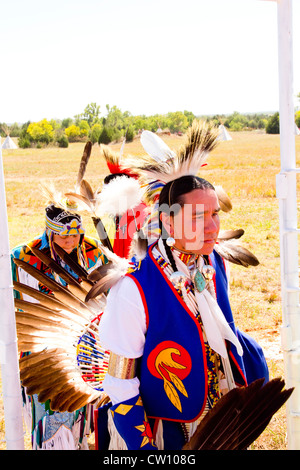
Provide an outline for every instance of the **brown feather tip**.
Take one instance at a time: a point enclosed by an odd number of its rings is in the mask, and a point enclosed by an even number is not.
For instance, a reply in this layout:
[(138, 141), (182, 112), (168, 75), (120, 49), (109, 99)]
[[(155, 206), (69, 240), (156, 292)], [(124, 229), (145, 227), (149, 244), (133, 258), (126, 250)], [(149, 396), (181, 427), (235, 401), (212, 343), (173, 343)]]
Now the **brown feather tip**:
[(225, 191), (222, 187), (223, 186), (215, 186), (215, 190), (218, 197), (219, 202), (221, 210), (224, 212), (230, 212), (232, 209), (232, 205), (231, 201), (229, 197)]
[(81, 158), (80, 164), (78, 172), (76, 184), (76, 188), (79, 188), (81, 182), (83, 178), (86, 171), (87, 165), (91, 155), (92, 147), (92, 142), (88, 141), (85, 145), (82, 157)]
[(293, 392), (293, 388), (283, 390), (285, 383), (283, 379), (277, 378), (264, 384), (264, 379), (258, 379), (246, 387), (236, 388), (232, 390), (222, 397), (215, 406), (206, 415), (198, 426), (196, 431), (190, 440), (183, 446), (183, 450), (242, 450), (246, 449), (255, 441), (268, 425), (273, 416), (283, 405), (288, 399)]
[(220, 242), (216, 244), (214, 248), (217, 253), (229, 262), (246, 267), (253, 266), (259, 266), (259, 261), (255, 255), (243, 246), (227, 240), (220, 241)]
[(224, 230), (220, 231), (218, 236), (218, 240), (222, 240), (222, 241), (226, 240), (237, 239), (242, 237), (244, 233), (244, 230), (242, 229), (236, 229), (234, 230)]

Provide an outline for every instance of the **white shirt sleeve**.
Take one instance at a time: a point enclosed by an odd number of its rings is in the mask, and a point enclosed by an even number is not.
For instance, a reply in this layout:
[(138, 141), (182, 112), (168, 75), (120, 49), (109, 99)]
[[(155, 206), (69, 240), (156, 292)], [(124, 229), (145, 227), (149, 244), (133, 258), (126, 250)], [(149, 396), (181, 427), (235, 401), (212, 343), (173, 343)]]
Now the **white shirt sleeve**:
[[(146, 318), (144, 306), (138, 288), (132, 279), (128, 277), (124, 277), (114, 286), (110, 290), (107, 300), (107, 304), (99, 325), (99, 336), (101, 345), (116, 354), (124, 356), (128, 358), (137, 358), (142, 356), (144, 347), (146, 328)], [(107, 373), (103, 382), (103, 388), (105, 392), (110, 398), (113, 405), (123, 402), (139, 394), (139, 379), (136, 377), (132, 379), (121, 379), (111, 376)]]

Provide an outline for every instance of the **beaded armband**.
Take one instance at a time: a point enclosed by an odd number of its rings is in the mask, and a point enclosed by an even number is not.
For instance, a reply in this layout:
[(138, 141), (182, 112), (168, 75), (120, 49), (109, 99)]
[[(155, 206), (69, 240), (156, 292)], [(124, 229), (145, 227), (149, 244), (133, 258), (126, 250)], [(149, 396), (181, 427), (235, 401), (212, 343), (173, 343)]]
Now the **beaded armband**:
[(111, 352), (109, 361), (108, 370), (108, 374), (114, 377), (122, 379), (131, 379), (136, 376), (137, 364), (137, 359), (129, 358), (115, 354)]

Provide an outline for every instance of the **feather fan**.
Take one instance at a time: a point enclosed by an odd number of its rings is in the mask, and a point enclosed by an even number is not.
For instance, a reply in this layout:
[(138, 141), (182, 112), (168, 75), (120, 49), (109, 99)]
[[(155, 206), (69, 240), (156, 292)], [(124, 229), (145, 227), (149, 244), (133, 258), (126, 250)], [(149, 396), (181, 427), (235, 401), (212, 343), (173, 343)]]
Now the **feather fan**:
[(258, 379), (246, 387), (236, 388), (230, 391), (220, 399), (217, 403), (205, 416), (198, 426), (196, 431), (189, 441), (183, 446), (183, 450), (245, 450), (257, 439), (269, 423), (272, 417), (288, 399), (292, 393), (293, 389), (284, 389), (285, 384), (282, 379), (277, 378), (268, 382), (264, 385), (264, 379)]
[[(38, 394), (38, 398), (42, 403), (49, 399), (52, 411), (73, 411), (89, 403), (94, 403), (103, 398), (102, 384), (108, 365), (110, 352), (101, 347), (98, 338), (98, 326), (103, 310), (99, 310), (95, 313), (96, 305), (83, 302), (81, 297), (86, 296), (86, 291), (78, 284), (75, 291), (71, 292), (59, 283), (45, 275), (32, 266), (21, 260), (15, 259), (15, 263), (51, 290), (52, 294), (44, 294), (37, 290), (18, 282), (14, 282), (14, 289), (33, 298), (33, 302), (15, 298), (16, 322), (19, 352), (30, 352), (30, 355), (24, 355), (19, 361), (21, 381), (28, 394)], [(66, 272), (62, 272), (62, 268), (56, 264), (51, 263), (43, 253), (40, 258), (61, 276), (66, 276)], [(85, 281), (89, 287), (94, 284), (85, 274)], [(78, 272), (82, 272), (82, 268), (78, 265)], [(72, 281), (68, 279), (70, 287)]]

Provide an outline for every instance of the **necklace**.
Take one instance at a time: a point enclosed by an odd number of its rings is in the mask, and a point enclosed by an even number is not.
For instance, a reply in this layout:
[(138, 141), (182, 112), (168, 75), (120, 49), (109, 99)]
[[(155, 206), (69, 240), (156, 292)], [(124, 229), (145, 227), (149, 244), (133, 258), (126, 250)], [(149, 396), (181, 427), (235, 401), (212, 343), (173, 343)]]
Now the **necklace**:
[[(173, 253), (180, 261), (186, 265), (190, 273), (191, 280), (193, 283), (197, 291), (201, 293), (205, 289), (207, 285), (212, 279), (215, 271), (213, 267), (206, 263), (206, 261), (202, 255), (198, 254), (183, 252), (177, 249), (178, 248), (170, 247)], [(177, 280), (175, 281), (178, 282), (178, 276), (175, 272), (173, 277)]]

